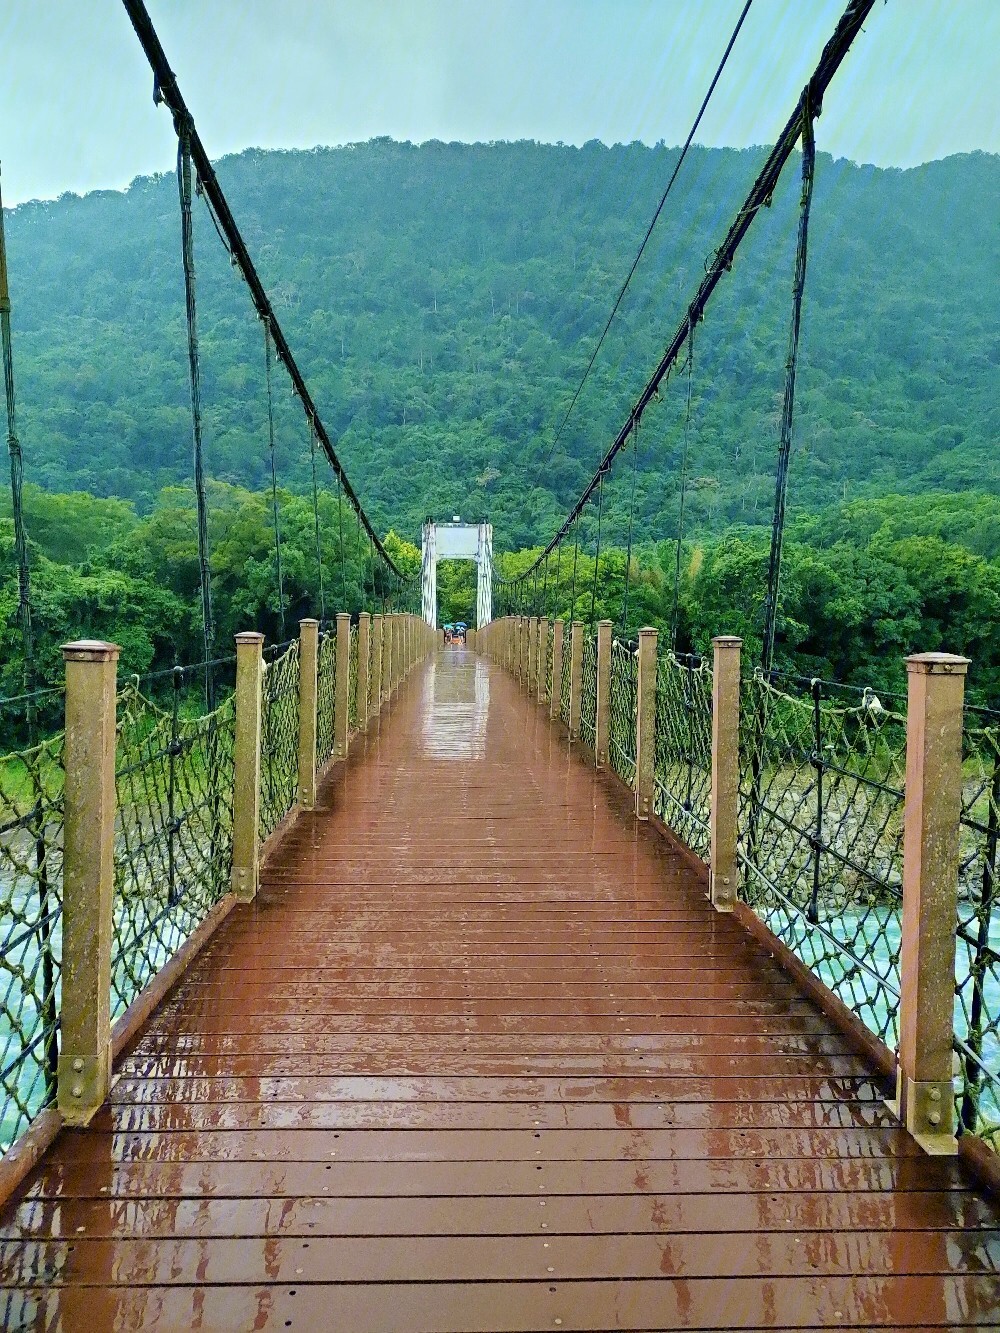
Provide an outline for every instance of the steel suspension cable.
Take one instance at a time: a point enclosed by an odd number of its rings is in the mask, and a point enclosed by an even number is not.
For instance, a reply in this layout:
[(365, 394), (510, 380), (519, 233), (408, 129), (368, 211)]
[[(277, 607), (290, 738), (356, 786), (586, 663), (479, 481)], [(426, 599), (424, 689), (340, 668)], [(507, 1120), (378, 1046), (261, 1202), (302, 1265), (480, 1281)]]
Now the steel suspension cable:
[(725, 50), (689, 132), (671, 176), (655, 210), (634, 260), (616, 298), (609, 316), (588, 363), (583, 376), (574, 394), (546, 455), (539, 467), (538, 474), (551, 458), (590, 374), (660, 216), (706, 110), (725, 67), (753, 1), (746, 1), (730, 37)]
[(272, 381), (272, 348), (269, 327), (265, 321), (264, 328), (265, 360), (265, 373), (271, 482), (272, 513), (275, 547), (276, 573), (279, 607), (279, 625), (280, 641), (285, 642), (285, 608), (281, 556), (281, 540), (277, 492)]
[(679, 593), (684, 525), (690, 434), (694, 348), (694, 332), (693, 327), (689, 330), (688, 343), (686, 403), (676, 544), (674, 577), (670, 624), (670, 641), (671, 651), (676, 648), (677, 623), (679, 611)]
[(802, 300), (804, 291), (807, 263), (808, 233), (815, 169), (815, 140), (812, 110), (807, 102), (804, 108), (802, 131), (802, 185), (792, 298), (792, 310), (781, 426), (763, 628), (761, 666), (766, 673), (773, 663), (786, 501), (794, 414), (794, 401)]
[(245, 281), (258, 316), (270, 326), (277, 358), (287, 370), (295, 392), (330, 465), (341, 483), (350, 503), (373, 540), (380, 557), (388, 567), (401, 575), (372, 526), (339, 458), (261, 281), (180, 90), (143, 0), (121, 0), (154, 75), (154, 104), (166, 104), (173, 117), (176, 130), (186, 126), (190, 155), (207, 204), (233, 263)]
[(579, 552), (579, 516), (578, 514), (574, 527), (575, 544), (574, 545), (574, 556), (572, 578), (572, 586), (570, 612), (571, 623), (575, 614), (578, 558)]
[(594, 471), (590, 480), (558, 530), (539, 557), (539, 561), (565, 536), (597, 488), (602, 477), (626, 443), (635, 425), (651, 401), (658, 396), (660, 386), (677, 359), (686, 342), (690, 323), (700, 319), (723, 275), (731, 270), (735, 256), (760, 210), (769, 205), (783, 168), (802, 135), (803, 109), (808, 103), (814, 116), (819, 114), (824, 95), (877, 0), (849, 0), (834, 32), (824, 48), (817, 66), (719, 247), (714, 252), (706, 273), (655, 369), (630, 409), (627, 419)]
[(178, 126), (177, 170), (182, 232), (182, 259), (184, 275), (191, 411), (192, 417), (194, 476), (197, 517), (197, 543), (203, 627), (204, 666), (204, 685), (207, 710), (214, 710), (214, 673), (212, 667), (215, 632), (212, 603), (207, 501), (204, 466), (199, 344), (198, 339), (192, 208), (192, 161), (190, 148), (191, 128), (185, 119)]

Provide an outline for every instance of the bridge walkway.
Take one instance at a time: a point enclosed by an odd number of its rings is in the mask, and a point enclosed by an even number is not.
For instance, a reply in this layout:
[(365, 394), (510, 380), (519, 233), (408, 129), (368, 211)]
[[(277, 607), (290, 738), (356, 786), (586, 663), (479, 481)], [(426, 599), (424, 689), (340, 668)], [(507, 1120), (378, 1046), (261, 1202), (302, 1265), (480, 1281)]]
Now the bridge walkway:
[(502, 671), (464, 650), (434, 654), (404, 685), (390, 712), (328, 779), (316, 813), (301, 817), (266, 870), (258, 902), (234, 909), (120, 1066), (110, 1104), (88, 1131), (64, 1132), (2, 1219), (3, 1327), (364, 1330), (694, 1328), (948, 1328), (998, 1325), (997, 1213), (952, 1159), (923, 1157), (882, 1106), (885, 1088), (847, 1042), (737, 923), (712, 911), (695, 876), (654, 830), (635, 824), (626, 795), (583, 763)]

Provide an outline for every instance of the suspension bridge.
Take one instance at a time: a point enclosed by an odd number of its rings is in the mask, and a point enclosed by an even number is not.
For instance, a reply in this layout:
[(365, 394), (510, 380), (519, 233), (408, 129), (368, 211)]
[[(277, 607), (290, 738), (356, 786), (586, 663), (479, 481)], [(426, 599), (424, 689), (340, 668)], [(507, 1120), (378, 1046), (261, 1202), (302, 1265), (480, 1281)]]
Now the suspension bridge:
[[(964, 699), (965, 657), (920, 652), (907, 659), (908, 693), (900, 697), (778, 671), (781, 554), (814, 157), (813, 120), (872, 3), (853, 0), (622, 429), (552, 541), (522, 570), (495, 556), (490, 524), (426, 523), (419, 569), (406, 568), (379, 537), (346, 473), (248, 251), (143, 4), (124, 0), (176, 131), (204, 653), (200, 661), (134, 678), (119, 670), (119, 648), (98, 638), (66, 644), (60, 684), (34, 675), (31, 573), (14, 409), (11, 304), (0, 250), (0, 293), (25, 695), (4, 701), (26, 741), (0, 762), (0, 1113), (0, 1317), (5, 1328), (718, 1329), (1000, 1328), (1000, 915), (996, 883), (1000, 826), (1000, 717)], [(693, 330), (798, 143), (802, 184), (761, 660), (719, 624), (710, 658), (679, 652), (675, 632), (631, 625), (626, 559), (621, 623), (595, 619), (605, 481), (675, 368), (691, 379)], [(261, 322), (269, 414), (276, 368), (289, 376), (309, 433), (316, 556), (315, 613), (286, 628), (272, 419), (269, 432), (280, 640), (270, 645), (253, 626), (221, 646), (214, 629), (193, 233), (195, 185)], [(476, 627), (461, 646), (437, 633), (436, 561), (457, 556), (477, 563)], [(592, 587), (579, 578), (582, 513), (597, 511)], [(320, 521), (327, 465), (338, 488), (335, 530)], [(351, 541), (360, 577), (347, 596)]]

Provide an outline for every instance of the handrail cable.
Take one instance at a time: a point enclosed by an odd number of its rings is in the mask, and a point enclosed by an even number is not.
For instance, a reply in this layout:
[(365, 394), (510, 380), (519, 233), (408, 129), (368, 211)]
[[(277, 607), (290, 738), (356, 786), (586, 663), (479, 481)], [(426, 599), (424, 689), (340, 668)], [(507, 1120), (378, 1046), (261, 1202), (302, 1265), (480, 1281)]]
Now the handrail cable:
[[(821, 113), (823, 96), (877, 0), (850, 0), (833, 34), (826, 44), (816, 67), (724, 239), (712, 257), (706, 273), (655, 369), (629, 411), (628, 417), (561, 526), (537, 559), (541, 560), (565, 537), (622, 448), (684, 347), (690, 328), (699, 321), (723, 274), (731, 270), (734, 258), (760, 209), (769, 205), (782, 170), (802, 134), (805, 117), (817, 118)], [(534, 571), (530, 566), (520, 577), (524, 578)]]
[(275, 353), (287, 371), (307, 418), (311, 420), (318, 440), (349, 501), (372, 540), (381, 558), (401, 578), (405, 578), (377, 535), (339, 458), (268, 297), (177, 83), (143, 0), (121, 0), (154, 74), (154, 103), (164, 103), (172, 114), (178, 134), (185, 127), (188, 133), (190, 154), (203, 192), (232, 259), (247, 285), (258, 316), (267, 323), (272, 335)]

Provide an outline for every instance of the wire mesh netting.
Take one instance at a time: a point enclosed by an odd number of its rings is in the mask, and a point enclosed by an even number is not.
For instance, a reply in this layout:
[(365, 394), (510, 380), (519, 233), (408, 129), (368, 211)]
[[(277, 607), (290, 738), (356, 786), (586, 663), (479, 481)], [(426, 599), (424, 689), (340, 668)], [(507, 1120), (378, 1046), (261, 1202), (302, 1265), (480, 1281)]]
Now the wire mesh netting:
[(232, 860), (233, 759), (235, 734), (235, 699), (232, 695), (211, 713), (193, 717), (182, 716), (179, 681), (171, 707), (165, 708), (145, 697), (134, 684), (119, 693), (115, 780), (117, 807), (115, 831), (113, 932), (111, 966), (113, 1016), (122, 1012), (200, 923), (229, 888)]
[(587, 634), (583, 639), (581, 701), (579, 729), (580, 737), (593, 750), (596, 746), (597, 673), (597, 635)]
[(983, 1137), (994, 1150), (1000, 1150), (1000, 892), (998, 888), (998, 836), (1000, 832), (1000, 714), (969, 708), (965, 715), (959, 871), (956, 970), (955, 1042), (959, 1060), (959, 1078), (957, 1082), (957, 1119), (962, 1129)]
[(352, 735), (358, 727), (357, 687), (359, 670), (359, 637), (356, 627), (352, 626), (350, 634), (349, 657), (349, 679), (348, 702), (349, 730)]
[(55, 1091), (61, 952), (63, 797), (63, 734), (28, 749), (0, 758), (0, 983), (0, 1151), (5, 1151), (40, 1110), (54, 1101)]
[(263, 843), (292, 807), (296, 799), (298, 778), (299, 690), (300, 674), (299, 643), (295, 640), (280, 657), (265, 663), (263, 685), (260, 766), (261, 764), (260, 838)]
[(612, 768), (630, 786), (634, 786), (636, 769), (636, 711), (638, 668), (638, 654), (626, 644), (616, 640), (612, 644), (610, 667), (609, 698), (609, 757)]
[(368, 656), (366, 686), (366, 717), (371, 717), (373, 711), (373, 676), (376, 646), (374, 629), (370, 622), (368, 646)]
[(562, 650), (562, 664), (560, 690), (559, 715), (563, 723), (568, 727), (570, 719), (570, 707), (572, 672), (572, 657), (571, 648), (570, 625), (567, 621), (564, 626)]
[(332, 754), (334, 745), (335, 705), (336, 635), (325, 633), (321, 636), (318, 654), (317, 697), (317, 764), (323, 765)]
[(713, 672), (709, 663), (694, 655), (676, 655), (668, 651), (658, 658), (655, 706), (654, 811), (682, 841), (703, 859), (708, 860), (710, 842), (709, 825), (710, 811)]
[(894, 1048), (898, 1038), (903, 812), (906, 716), (886, 706), (873, 692), (814, 681), (783, 691), (757, 673), (741, 685), (741, 754), (739, 852), (744, 869), (742, 896), (767, 925), (874, 1033)]

